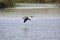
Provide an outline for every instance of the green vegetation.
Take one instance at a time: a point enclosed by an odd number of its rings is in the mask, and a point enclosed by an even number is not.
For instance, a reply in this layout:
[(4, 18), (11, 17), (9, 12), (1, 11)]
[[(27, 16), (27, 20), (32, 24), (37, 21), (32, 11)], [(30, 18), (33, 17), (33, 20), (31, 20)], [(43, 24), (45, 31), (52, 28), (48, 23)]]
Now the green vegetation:
[(14, 7), (15, 5), (15, 0), (10, 0), (9, 3), (9, 7)]
[(43, 4), (48, 3), (60, 3), (60, 0), (0, 0), (0, 4), (2, 2), (8, 7), (14, 7), (15, 5), (15, 3), (45, 3)]
[(60, 0), (16, 0), (17, 3), (60, 3)]
[(14, 7), (16, 2), (15, 0), (0, 0), (0, 4), (2, 2), (3, 3), (8, 7)]

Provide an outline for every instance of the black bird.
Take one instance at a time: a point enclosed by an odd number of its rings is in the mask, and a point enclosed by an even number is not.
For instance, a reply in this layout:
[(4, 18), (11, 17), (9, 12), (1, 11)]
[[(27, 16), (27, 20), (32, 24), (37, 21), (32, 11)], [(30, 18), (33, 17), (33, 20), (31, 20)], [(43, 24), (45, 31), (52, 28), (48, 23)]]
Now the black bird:
[(24, 23), (28, 20), (32, 20), (30, 19), (29, 18), (25, 16), (26, 17), (22, 19), (24, 19)]

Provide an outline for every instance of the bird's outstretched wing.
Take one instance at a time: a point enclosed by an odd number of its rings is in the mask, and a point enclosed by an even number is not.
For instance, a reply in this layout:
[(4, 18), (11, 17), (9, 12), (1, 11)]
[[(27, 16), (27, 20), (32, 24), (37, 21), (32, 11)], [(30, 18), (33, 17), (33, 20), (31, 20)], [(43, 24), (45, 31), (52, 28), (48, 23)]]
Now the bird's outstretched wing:
[(30, 20), (32, 19), (27, 19)]

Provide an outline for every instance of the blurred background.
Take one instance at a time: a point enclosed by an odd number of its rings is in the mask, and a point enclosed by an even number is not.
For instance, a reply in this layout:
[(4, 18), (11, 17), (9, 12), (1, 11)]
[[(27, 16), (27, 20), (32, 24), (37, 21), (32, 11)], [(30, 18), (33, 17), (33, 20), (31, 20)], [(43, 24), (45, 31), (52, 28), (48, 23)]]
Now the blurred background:
[(15, 6), (15, 3), (34, 3), (45, 4), (59, 4), (60, 2), (60, 0), (0, 0), (0, 4), (3, 3), (8, 7), (12, 7)]

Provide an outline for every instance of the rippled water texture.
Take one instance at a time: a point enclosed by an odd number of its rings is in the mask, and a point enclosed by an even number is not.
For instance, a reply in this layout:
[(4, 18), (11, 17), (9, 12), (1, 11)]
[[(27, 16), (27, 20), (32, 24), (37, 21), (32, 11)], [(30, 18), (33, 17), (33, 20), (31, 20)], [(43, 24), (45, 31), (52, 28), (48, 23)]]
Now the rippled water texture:
[(60, 38), (59, 34), (60, 36), (60, 18), (50, 19), (49, 18), (45, 19), (31, 19), (31, 21), (27, 21), (26, 23), (23, 23), (23, 19), (11, 19), (7, 18), (9, 19), (0, 19), (0, 40), (59, 40)]

